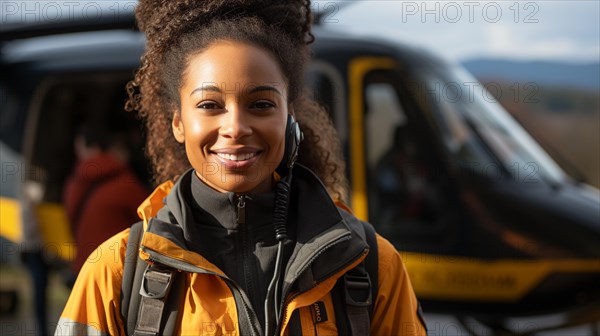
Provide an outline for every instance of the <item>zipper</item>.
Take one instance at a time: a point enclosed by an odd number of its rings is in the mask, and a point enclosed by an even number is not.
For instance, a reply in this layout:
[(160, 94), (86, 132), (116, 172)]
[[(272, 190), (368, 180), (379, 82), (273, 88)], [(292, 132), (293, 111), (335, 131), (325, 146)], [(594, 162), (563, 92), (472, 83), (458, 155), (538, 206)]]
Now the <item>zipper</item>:
[(249, 305), (248, 299), (236, 283), (227, 276), (195, 266), (185, 262), (165, 256), (153, 250), (145, 248), (144, 246), (140, 246), (143, 252), (147, 253), (149, 256), (148, 262), (156, 262), (175, 269), (192, 273), (207, 274), (220, 277), (228, 283), (232, 289), (236, 302), (241, 300), (242, 308), (245, 313), (252, 336), (256, 335), (257, 336), (262, 334), (261, 326), (255, 313)]
[[(246, 224), (246, 201), (252, 199), (246, 195), (238, 195), (237, 198), (237, 202), (236, 206), (237, 210), (237, 223), (239, 227), (241, 234), (242, 256), (243, 261), (248, 258), (247, 254), (248, 248), (247, 236), (245, 222)], [(253, 310), (252, 312), (254, 319), (251, 318), (250, 308), (250, 304), (240, 295), (243, 303), (243, 307), (249, 322), (258, 322), (258, 317), (257, 319), (256, 314)], [(246, 286), (250, 291), (249, 295), (255, 295), (251, 291), (251, 284), (252, 282), (249, 278), (252, 274), (248, 268), (249, 266), (247, 262), (243, 262), (243, 267), (245, 275), (244, 278), (246, 282)], [(237, 288), (240, 293), (242, 293), (241, 289)]]
[(246, 199), (250, 200), (252, 199), (248, 196), (244, 195), (239, 195), (237, 201), (237, 220), (238, 224), (245, 224), (246, 220), (246, 213), (245, 209), (246, 205)]

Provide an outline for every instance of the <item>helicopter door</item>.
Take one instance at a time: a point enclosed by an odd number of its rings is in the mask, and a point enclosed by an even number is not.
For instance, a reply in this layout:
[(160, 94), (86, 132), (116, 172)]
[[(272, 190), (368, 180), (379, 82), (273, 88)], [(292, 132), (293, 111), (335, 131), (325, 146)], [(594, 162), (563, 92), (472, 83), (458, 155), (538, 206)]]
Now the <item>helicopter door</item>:
[[(352, 172), (352, 203), (354, 211), (370, 221), (383, 236), (390, 240), (399, 250), (432, 253), (447, 253), (456, 249), (458, 245), (459, 215), (449, 203), (452, 198), (446, 185), (445, 170), (432, 143), (431, 135), (423, 116), (419, 114), (407, 95), (403, 95), (399, 72), (393, 62), (385, 63), (380, 60), (359, 74), (350, 75), (350, 165)], [(362, 97), (359, 102), (357, 95)], [(362, 198), (365, 194), (366, 203)]]

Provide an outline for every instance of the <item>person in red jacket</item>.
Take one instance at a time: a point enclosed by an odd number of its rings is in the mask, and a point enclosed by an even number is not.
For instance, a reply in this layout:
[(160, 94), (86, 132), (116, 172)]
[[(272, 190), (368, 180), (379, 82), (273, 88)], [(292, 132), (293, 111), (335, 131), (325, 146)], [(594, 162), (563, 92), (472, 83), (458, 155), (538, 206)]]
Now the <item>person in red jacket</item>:
[(77, 248), (76, 257), (72, 264), (72, 273), (77, 274), (86, 260), (97, 258), (92, 252), (105, 240), (128, 227), (137, 220), (137, 207), (148, 195), (147, 189), (134, 173), (128, 165), (128, 151), (124, 141), (123, 132), (112, 132), (102, 127), (89, 123), (84, 125), (79, 129), (75, 139), (75, 150), (78, 161), (71, 176), (67, 180), (64, 191), (63, 200), (76, 242)]

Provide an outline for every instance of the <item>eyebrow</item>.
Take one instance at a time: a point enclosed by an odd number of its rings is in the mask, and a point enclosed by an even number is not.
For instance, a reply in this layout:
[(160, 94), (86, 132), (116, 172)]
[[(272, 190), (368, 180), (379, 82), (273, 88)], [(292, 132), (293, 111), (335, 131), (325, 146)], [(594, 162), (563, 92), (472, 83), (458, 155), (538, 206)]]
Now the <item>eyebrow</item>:
[(276, 88), (272, 86), (264, 85), (260, 86), (257, 86), (250, 89), (247, 93), (250, 94), (262, 91), (271, 91), (276, 93), (280, 95), (280, 96), (282, 95), (280, 91)]
[[(251, 88), (247, 90), (247, 94), (251, 94), (262, 91), (271, 91), (276, 93), (282, 96), (281, 92), (276, 88), (272, 86), (264, 85), (259, 85), (261, 86), (256, 86)], [(222, 93), (222, 91), (218, 86), (214, 85), (204, 85), (201, 87), (199, 87), (193, 90), (190, 94), (190, 96), (191, 96), (197, 92), (202, 91), (209, 91), (213, 92)]]
[(215, 85), (204, 85), (201, 87), (199, 87), (193, 90), (190, 94), (190, 96), (191, 96), (197, 92), (202, 91), (210, 91), (214, 92), (221, 93), (221, 91), (219, 87)]

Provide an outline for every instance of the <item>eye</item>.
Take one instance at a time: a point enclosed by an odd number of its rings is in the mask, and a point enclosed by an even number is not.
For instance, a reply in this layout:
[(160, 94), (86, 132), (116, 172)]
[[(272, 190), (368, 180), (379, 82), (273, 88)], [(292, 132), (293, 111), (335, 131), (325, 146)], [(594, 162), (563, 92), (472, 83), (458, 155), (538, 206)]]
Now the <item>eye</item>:
[(270, 101), (260, 100), (261, 101), (257, 101), (251, 104), (250, 108), (257, 109), (267, 109), (275, 107), (276, 105)]
[(196, 106), (197, 108), (202, 109), (220, 109), (221, 107), (219, 104), (213, 101), (204, 101), (202, 102)]

